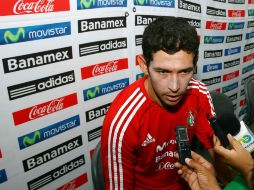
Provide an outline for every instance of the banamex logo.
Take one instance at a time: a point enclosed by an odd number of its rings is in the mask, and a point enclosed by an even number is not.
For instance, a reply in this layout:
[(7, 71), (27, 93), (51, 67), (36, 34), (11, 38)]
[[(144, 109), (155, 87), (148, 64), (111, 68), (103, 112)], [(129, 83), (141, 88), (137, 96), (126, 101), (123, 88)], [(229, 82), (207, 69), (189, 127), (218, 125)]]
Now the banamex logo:
[(78, 23), (78, 31), (79, 33), (86, 32), (102, 30), (113, 29), (122, 28), (126, 28), (126, 17), (108, 17), (104, 18), (98, 18), (79, 20)]
[(39, 166), (44, 164), (73, 150), (83, 145), (81, 135), (70, 140), (64, 142), (38, 154), (28, 158), (25, 160), (23, 160), (23, 165), (25, 172), (26, 172)]
[(149, 24), (158, 18), (158, 16), (154, 15), (135, 15), (135, 26), (145, 26)]
[(65, 48), (56, 49), (30, 54), (13, 57), (5, 58), (1, 61), (3, 61), (4, 73), (8, 73), (23, 70), (45, 65), (60, 62), (67, 60), (72, 59), (72, 47), (63, 47)]
[(199, 4), (184, 0), (179, 0), (178, 3), (178, 8), (181, 9), (188, 11), (199, 13), (201, 13), (201, 5)]

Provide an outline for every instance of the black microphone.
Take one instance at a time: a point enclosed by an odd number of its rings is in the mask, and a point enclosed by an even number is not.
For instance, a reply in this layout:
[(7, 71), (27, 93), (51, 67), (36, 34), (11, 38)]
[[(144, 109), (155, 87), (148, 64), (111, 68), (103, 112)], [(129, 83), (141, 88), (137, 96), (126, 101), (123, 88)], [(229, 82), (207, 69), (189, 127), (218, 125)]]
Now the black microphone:
[(222, 114), (218, 119), (217, 117), (217, 121), (220, 127), (221, 127), (225, 134), (226, 136), (229, 133), (233, 136), (237, 135), (240, 131), (241, 126), (239, 121), (234, 114), (230, 113), (224, 113), (226, 114)]
[(227, 113), (229, 114), (224, 114), (220, 116), (221, 117), (217, 119), (217, 122), (221, 127), (225, 134), (226, 136), (229, 132), (237, 141), (239, 141), (244, 148), (250, 153), (254, 156), (254, 135), (252, 131), (249, 128), (243, 121), (239, 121), (234, 114), (231, 114)]
[(219, 138), (220, 141), (222, 146), (226, 148), (227, 147), (229, 146), (229, 142), (226, 135), (221, 126), (218, 122), (216, 117), (211, 117), (213, 118), (208, 118), (208, 122), (209, 121), (211, 126), (213, 130), (215, 135)]

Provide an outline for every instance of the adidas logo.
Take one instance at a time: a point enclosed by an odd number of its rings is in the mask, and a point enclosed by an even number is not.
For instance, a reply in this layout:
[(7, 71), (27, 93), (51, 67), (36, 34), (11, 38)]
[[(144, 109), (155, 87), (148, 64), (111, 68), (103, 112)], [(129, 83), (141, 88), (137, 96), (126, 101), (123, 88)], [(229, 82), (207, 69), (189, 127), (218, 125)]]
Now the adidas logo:
[(148, 132), (146, 139), (145, 138), (144, 142), (140, 145), (144, 147), (146, 146), (150, 143), (155, 142), (155, 140)]

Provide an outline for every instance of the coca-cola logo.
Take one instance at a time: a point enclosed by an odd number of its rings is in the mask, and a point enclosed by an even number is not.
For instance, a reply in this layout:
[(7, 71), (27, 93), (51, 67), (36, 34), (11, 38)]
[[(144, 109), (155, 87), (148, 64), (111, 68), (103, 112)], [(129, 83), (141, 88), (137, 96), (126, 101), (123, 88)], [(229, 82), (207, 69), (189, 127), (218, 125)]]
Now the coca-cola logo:
[(223, 80), (225, 81), (233, 79), (239, 76), (239, 71), (237, 71), (224, 75), (224, 79)]
[(15, 4), (13, 8), (13, 12), (16, 14), (27, 14), (42, 13), (53, 12), (54, 10), (54, 0), (38, 0), (33, 2), (31, 1), (27, 2), (24, 0), (18, 0)]
[(67, 183), (60, 187), (55, 190), (72, 190), (76, 189), (87, 182), (88, 181), (87, 177), (87, 173), (85, 173), (81, 175)]
[(225, 30), (226, 28), (226, 22), (219, 22), (207, 21), (206, 24), (206, 29), (219, 30)]
[(235, 11), (234, 13), (233, 11), (233, 16), (238, 17), (242, 16), (241, 15), (241, 11)]
[(64, 185), (61, 190), (75, 190), (76, 189), (75, 185), (76, 187), (75, 182), (75, 180), (74, 180), (72, 181), (71, 181), (67, 184)]
[(168, 162), (160, 162), (158, 165), (156, 170), (158, 171), (163, 170), (170, 170), (175, 168), (175, 167), (174, 163)]
[(35, 119), (39, 117), (41, 117), (48, 114), (58, 111), (62, 109), (63, 109), (63, 102), (64, 98), (60, 98), (62, 99), (57, 99), (52, 101), (47, 105), (41, 106), (43, 107), (34, 106), (31, 110), (29, 114), (29, 118), (31, 119)]
[(94, 66), (92, 73), (93, 76), (101, 75), (107, 73), (113, 72), (117, 70), (118, 66), (117, 67), (118, 62), (117, 59), (116, 61), (112, 61), (107, 63), (108, 64), (103, 65), (99, 65), (99, 64)]
[(239, 17), (244, 16), (244, 12), (240, 10), (234, 10), (236, 11), (232, 11), (232, 17)]
[(246, 62), (252, 60), (254, 58), (254, 54), (251, 54), (244, 57), (244, 62)]
[(228, 74), (226, 77), (226, 80), (230, 80), (236, 77), (236, 73), (230, 73), (232, 74)]
[(211, 23), (211, 29), (218, 29), (218, 30), (222, 29), (222, 23)]
[(128, 68), (128, 58), (123, 58), (121, 59), (108, 61), (106, 62), (94, 64), (86, 67), (81, 68), (81, 73), (82, 79), (85, 79), (98, 76), (99, 75), (101, 75), (126, 69)]
[(23, 109), (13, 112), (13, 118), (15, 126), (31, 121), (31, 120), (46, 116), (46, 115), (54, 113), (61, 110), (66, 109), (70, 107), (78, 104), (77, 95), (77, 93), (73, 93), (68, 95), (51, 100), (43, 103), (39, 104)]

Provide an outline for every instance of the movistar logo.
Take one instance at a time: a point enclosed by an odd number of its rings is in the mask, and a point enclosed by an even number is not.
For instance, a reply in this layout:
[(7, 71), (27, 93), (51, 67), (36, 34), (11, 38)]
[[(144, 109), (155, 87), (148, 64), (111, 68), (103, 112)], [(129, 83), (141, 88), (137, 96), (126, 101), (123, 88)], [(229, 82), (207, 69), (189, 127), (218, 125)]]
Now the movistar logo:
[(36, 143), (37, 139), (40, 140), (41, 139), (41, 135), (39, 131), (35, 131), (37, 132), (34, 132), (32, 137), (26, 136), (23, 138), (23, 146), (26, 147)]
[(205, 41), (204, 39), (205, 43), (212, 43), (213, 38), (210, 36), (205, 36)]
[(251, 140), (251, 136), (249, 135), (245, 135), (239, 140), (244, 143), (249, 143)]
[(148, 0), (135, 0), (135, 5), (141, 5), (148, 4)]
[(234, 24), (233, 23), (229, 23), (228, 28), (229, 30), (234, 29)]
[(225, 93), (232, 90), (237, 88), (238, 86), (238, 82), (236, 82), (232, 84), (224, 87), (222, 87), (222, 92)]
[(100, 93), (100, 87), (98, 86), (92, 89), (87, 90), (86, 96), (87, 100), (91, 99), (95, 97), (96, 97), (96, 95)]
[(9, 30), (4, 32), (4, 39), (5, 43), (14, 43), (19, 41), (21, 36), (24, 40), (25, 38), (25, 32), (24, 28), (19, 28), (16, 33), (17, 34), (14, 34), (10, 31)]
[(87, 9), (97, 8), (112, 7), (127, 7), (127, 1), (129, 0), (76, 0), (78, 1), (77, 4), (77, 8), (78, 10)]
[(210, 44), (223, 43), (224, 39), (224, 36), (205, 36), (204, 39), (204, 43), (206, 44)]
[(83, 90), (83, 94), (84, 100), (85, 101), (101, 96), (107, 94), (117, 91), (118, 91), (124, 88), (129, 85), (129, 79), (127, 78), (123, 78), (125, 79), (119, 79), (121, 80), (114, 81), (98, 86)]
[(80, 5), (81, 9), (85, 9), (90, 8), (93, 6), (95, 6), (95, 0), (80, 0)]
[(61, 23), (56, 23), (40, 25), (27, 26), (14, 28), (10, 28), (0, 29), (0, 45), (4, 45), (12, 43), (18, 43), (23, 42), (36, 40), (40, 40), (48, 38), (58, 37), (71, 34), (71, 29), (70, 22), (63, 22)]
[(228, 26), (228, 30), (241, 29), (245, 28), (244, 27), (245, 22), (244, 24), (244, 22), (238, 22), (234, 23), (229, 23)]
[(254, 16), (254, 9), (250, 9), (252, 10), (248, 10), (248, 16)]

